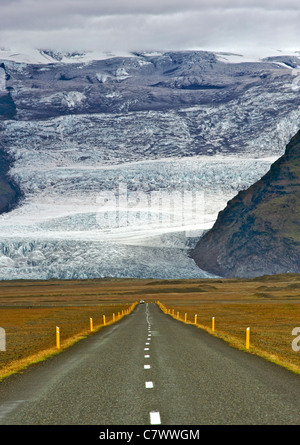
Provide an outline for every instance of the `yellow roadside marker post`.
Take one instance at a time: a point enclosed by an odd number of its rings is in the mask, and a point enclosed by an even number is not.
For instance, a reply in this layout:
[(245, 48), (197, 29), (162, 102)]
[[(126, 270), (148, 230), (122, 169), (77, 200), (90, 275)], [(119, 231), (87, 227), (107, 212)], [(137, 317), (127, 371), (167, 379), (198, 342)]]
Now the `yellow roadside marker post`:
[(196, 326), (197, 323), (197, 314), (195, 314), (195, 319), (194, 322)]
[(212, 317), (212, 330), (214, 333), (215, 329), (215, 317)]
[(177, 312), (177, 319), (179, 319), (179, 312)]
[(93, 332), (93, 320), (94, 319), (90, 318), (90, 331)]
[(187, 313), (185, 313), (185, 317), (184, 320), (186, 323), (187, 319)]
[(103, 325), (106, 325), (106, 318), (104, 314), (103, 317)]
[(250, 328), (249, 326), (246, 330), (246, 349), (249, 349), (250, 347)]
[(60, 328), (56, 326), (56, 345), (57, 349), (60, 349)]
[(115, 313), (113, 313), (113, 323), (115, 320)]

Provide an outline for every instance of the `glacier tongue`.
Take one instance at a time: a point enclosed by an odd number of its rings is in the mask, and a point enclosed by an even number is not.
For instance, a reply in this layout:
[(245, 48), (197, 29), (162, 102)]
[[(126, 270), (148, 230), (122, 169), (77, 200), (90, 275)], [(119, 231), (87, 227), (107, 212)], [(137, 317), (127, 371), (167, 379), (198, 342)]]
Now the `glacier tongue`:
[(106, 277), (134, 277), (145, 278), (154, 277), (163, 279), (174, 278), (196, 278), (211, 277), (211, 275), (201, 271), (191, 259), (185, 258), (185, 249), (175, 248), (169, 248), (130, 246), (119, 244), (92, 241), (62, 240), (34, 241), (27, 242), (23, 240), (11, 242), (7, 241), (0, 243), (0, 250), (2, 254), (0, 258), (1, 279), (48, 279), (52, 278), (67, 279)]
[[(212, 276), (198, 268), (188, 254), (188, 249), (192, 248), (203, 232), (212, 225), (218, 213), (239, 189), (245, 188), (264, 174), (276, 157), (258, 158), (231, 156), (196, 156), (189, 158), (165, 159), (154, 161), (145, 161), (122, 165), (102, 166), (104, 165), (59, 167), (40, 165), (39, 156), (31, 156), (29, 161), (25, 152), (21, 152), (12, 172), (22, 186), (26, 197), (22, 205), (11, 212), (0, 216), (0, 224), (2, 236), (0, 261), (1, 279), (27, 278), (38, 279), (60, 278), (129, 277), (152, 278), (199, 278)], [(178, 218), (183, 198), (200, 196), (201, 209), (197, 208), (196, 218), (193, 222), (193, 201), (189, 201), (185, 207), (190, 217), (183, 219)], [(152, 198), (158, 195), (164, 202), (163, 208)], [(120, 202), (120, 186), (126, 193), (126, 199)], [(108, 204), (103, 209), (103, 198), (107, 196)]]
[[(0, 279), (96, 278), (100, 277), (181, 278), (199, 278), (212, 276), (198, 268), (188, 253), (204, 231), (212, 226), (219, 212), (238, 191), (246, 188), (261, 177), (280, 154), (278, 145), (266, 143), (271, 135), (270, 128), (256, 141), (249, 141), (247, 150), (243, 149), (232, 154), (226, 150), (219, 153), (197, 155), (190, 151), (191, 137), (181, 133), (186, 123), (178, 117), (164, 116), (177, 130), (173, 132), (169, 126), (170, 137), (161, 138), (161, 146), (156, 148), (158, 155), (162, 153), (168, 156), (156, 158), (156, 151), (149, 145), (143, 144), (154, 131), (159, 132), (163, 130), (151, 126), (159, 117), (153, 111), (151, 121), (138, 143), (134, 152), (130, 149), (134, 142), (118, 140), (108, 131), (99, 139), (98, 120), (105, 121), (108, 116), (69, 116), (36, 122), (6, 122), (3, 133), (15, 161), (10, 173), (25, 195), (21, 205), (9, 213), (0, 216), (1, 241), (0, 248)], [(282, 137), (289, 138), (297, 124), (298, 112), (294, 111), (274, 126)], [(200, 201), (196, 214), (193, 202), (184, 203), (185, 219), (178, 218), (182, 209), (182, 197), (193, 196)], [(187, 115), (197, 115), (197, 110), (186, 110)], [(76, 140), (71, 139), (75, 127)], [(211, 133), (210, 146), (214, 143)], [(216, 146), (221, 147), (220, 142), (216, 141)], [(120, 163), (120, 153), (124, 155)]]
[[(193, 139), (187, 126), (186, 119), (173, 114), (150, 113), (148, 126), (138, 132), (134, 125), (135, 114), (130, 118), (126, 115), (112, 118), (121, 120), (123, 129), (129, 126), (122, 138), (109, 129), (110, 116), (69, 116), (34, 122), (6, 122), (2, 134), (15, 161), (9, 173), (25, 195), (21, 205), (9, 213), (0, 216), (1, 244), (0, 279), (30, 278), (35, 279), (62, 278), (88, 278), (109, 276), (151, 278), (194, 278), (212, 276), (198, 268), (188, 255), (188, 251), (216, 219), (218, 213), (238, 191), (246, 188), (260, 178), (280, 154), (280, 137), (288, 139), (297, 125), (298, 111), (294, 110), (280, 121), (248, 143), (248, 149), (236, 150), (236, 136), (232, 134), (232, 151), (215, 139), (209, 125), (206, 130), (209, 147), (219, 147), (219, 153), (206, 151), (203, 139), (204, 154), (196, 154), (191, 149)], [(223, 132), (233, 132), (230, 118), (220, 106), (219, 113), (224, 116)], [(185, 197), (198, 200), (198, 208), (193, 201), (184, 203), (184, 218), (179, 219)], [(185, 116), (197, 118), (199, 110), (185, 110)], [(278, 134), (277, 144), (271, 143), (272, 130)], [(102, 128), (99, 135), (99, 122), (106, 123)], [(139, 116), (143, 119), (147, 116), (142, 112)], [(165, 121), (156, 126), (161, 117)], [(166, 120), (169, 128), (164, 130)], [(156, 131), (152, 144), (150, 139)]]

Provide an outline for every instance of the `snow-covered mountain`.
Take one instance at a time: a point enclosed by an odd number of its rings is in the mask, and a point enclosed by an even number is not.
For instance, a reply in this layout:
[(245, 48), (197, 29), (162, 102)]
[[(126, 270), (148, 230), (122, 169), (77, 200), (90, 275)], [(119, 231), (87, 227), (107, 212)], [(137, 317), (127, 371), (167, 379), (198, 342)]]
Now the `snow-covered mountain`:
[(44, 64), (46, 65), (52, 63), (70, 64), (79, 62), (88, 63), (95, 60), (101, 60), (116, 57), (132, 57), (132, 53), (126, 53), (122, 52), (116, 53), (112, 53), (100, 51), (65, 51), (49, 49), (40, 49), (24, 47), (12, 48), (0, 47), (0, 60), (10, 61), (25, 64)]
[(44, 50), (25, 53), (3, 50), (0, 54), (0, 125), (1, 149), (11, 160), (9, 174), (23, 194), (17, 208), (0, 216), (0, 279), (25, 278), (83, 278), (111, 276), (174, 278), (211, 276), (196, 266), (187, 253), (196, 243), (203, 230), (209, 229), (230, 198), (259, 179), (282, 153), (286, 144), (300, 127), (300, 59), (297, 54), (264, 54), (263, 58), (202, 51), (143, 53), (116, 55), (72, 53)]
[[(142, 56), (151, 57), (163, 56), (168, 51), (155, 50), (136, 53), (131, 52), (119, 51), (110, 52), (98, 50), (74, 51), (68, 51), (56, 49), (40, 49), (21, 46), (11, 48), (9, 47), (0, 47), (0, 60), (10, 61), (28, 64), (38, 64), (61, 63), (61, 64), (82, 62), (89, 63), (93, 61), (115, 58), (129, 58)], [(279, 57), (299, 57), (300, 51), (284, 51), (271, 48), (253, 48), (242, 54), (234, 52), (214, 52), (217, 58), (226, 63), (236, 63), (259, 62), (270, 57), (274, 58)], [(200, 51), (185, 51), (194, 53)]]

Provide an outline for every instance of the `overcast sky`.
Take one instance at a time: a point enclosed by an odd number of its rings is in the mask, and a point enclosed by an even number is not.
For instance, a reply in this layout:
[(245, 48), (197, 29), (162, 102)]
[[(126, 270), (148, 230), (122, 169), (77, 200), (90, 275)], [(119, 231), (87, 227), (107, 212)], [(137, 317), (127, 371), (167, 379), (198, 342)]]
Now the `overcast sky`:
[(24, 45), (37, 48), (54, 48), (64, 50), (88, 50), (111, 51), (202, 49), (238, 52), (245, 50), (256, 50), (263, 47), (286, 50), (300, 50), (300, 0), (294, 0), (131, 0), (0, 0), (0, 47), (12, 48)]

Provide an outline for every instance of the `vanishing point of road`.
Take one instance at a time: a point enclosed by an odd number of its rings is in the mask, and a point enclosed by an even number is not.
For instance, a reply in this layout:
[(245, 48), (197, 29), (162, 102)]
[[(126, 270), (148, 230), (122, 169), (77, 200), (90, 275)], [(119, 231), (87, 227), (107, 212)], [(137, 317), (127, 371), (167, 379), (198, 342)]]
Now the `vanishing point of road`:
[(164, 314), (156, 304), (139, 304), (132, 313), (117, 323), (106, 327), (58, 354), (36, 365), (30, 367), (21, 374), (16, 374), (0, 382), (0, 424), (5, 425), (227, 425), (259, 425), (300, 424), (300, 376), (254, 355), (230, 347), (223, 341), (191, 325), (182, 323)]

